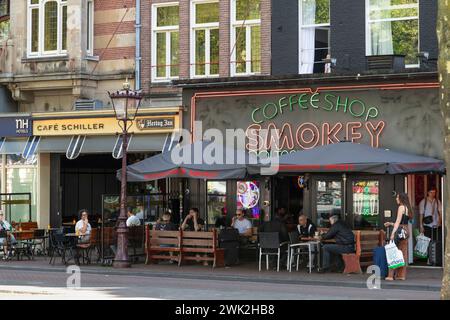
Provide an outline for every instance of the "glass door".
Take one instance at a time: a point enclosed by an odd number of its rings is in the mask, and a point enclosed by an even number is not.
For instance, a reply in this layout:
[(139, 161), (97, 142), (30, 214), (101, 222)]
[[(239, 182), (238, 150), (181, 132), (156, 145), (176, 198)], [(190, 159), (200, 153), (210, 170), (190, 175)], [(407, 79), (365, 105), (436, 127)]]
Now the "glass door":
[(320, 227), (326, 228), (330, 227), (329, 218), (334, 215), (339, 215), (342, 219), (343, 193), (343, 189), (342, 191), (343, 184), (341, 179), (331, 179), (333, 178), (323, 179), (319, 178), (314, 180), (313, 205), (313, 211), (317, 226)]

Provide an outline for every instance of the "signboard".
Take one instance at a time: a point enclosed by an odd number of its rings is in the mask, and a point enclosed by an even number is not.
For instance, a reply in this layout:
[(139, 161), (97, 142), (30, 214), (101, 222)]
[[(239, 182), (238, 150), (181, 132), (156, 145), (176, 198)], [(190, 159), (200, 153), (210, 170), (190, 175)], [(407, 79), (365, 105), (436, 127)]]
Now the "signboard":
[(33, 129), (31, 117), (7, 117), (3, 118), (0, 118), (0, 137), (28, 137), (32, 135), (32, 129)]
[[(33, 125), (33, 131), (35, 136), (63, 136), (86, 135), (113, 135), (122, 131), (115, 117), (105, 117), (103, 118), (75, 118), (34, 120)], [(180, 122), (179, 117), (174, 115), (165, 117), (157, 116), (143, 116), (136, 119), (129, 130), (130, 133), (140, 134), (153, 133), (168, 133), (179, 127)]]
[(172, 117), (167, 117), (141, 118), (137, 118), (136, 120), (137, 128), (141, 130), (149, 130), (170, 129), (174, 129), (175, 127), (175, 117), (171, 116)]

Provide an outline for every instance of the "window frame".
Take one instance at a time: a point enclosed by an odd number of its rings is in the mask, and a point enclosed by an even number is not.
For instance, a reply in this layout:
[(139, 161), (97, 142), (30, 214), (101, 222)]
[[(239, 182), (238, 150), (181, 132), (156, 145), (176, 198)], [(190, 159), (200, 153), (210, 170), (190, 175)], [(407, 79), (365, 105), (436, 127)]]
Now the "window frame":
[[(94, 16), (95, 12), (94, 7), (94, 0), (87, 0), (86, 11), (86, 24), (87, 28), (86, 35), (86, 54), (89, 56), (94, 56)], [(89, 9), (89, 4), (91, 4), (91, 6)], [(89, 21), (88, 19), (88, 15), (90, 19)]]
[[(391, 10), (400, 9), (417, 8), (417, 16), (411, 16), (399, 18), (387, 18), (372, 20), (370, 18), (370, 0), (365, 0), (365, 16), (366, 50), (366, 56), (373, 56), (372, 52), (371, 30), (370, 25), (372, 23), (390, 21), (398, 21), (417, 20), (418, 42), (417, 49), (417, 53), (421, 52), (420, 51), (420, 0), (417, 0), (417, 4), (413, 4), (393, 5), (390, 6)], [(405, 64), (405, 68), (419, 68), (420, 66), (419, 58), (417, 57), (417, 64)]]
[[(311, 24), (307, 24), (303, 25), (303, 11), (302, 0), (298, 0), (298, 15), (299, 13), (298, 20), (299, 23), (298, 28), (298, 64), (298, 74), (312, 74), (315, 72), (309, 73), (301, 73), (302, 63), (302, 50), (301, 46), (302, 40), (302, 29), (311, 28), (317, 29), (321, 29), (328, 28), (328, 41), (329, 45), (328, 50), (329, 54), (331, 51), (331, 43), (330, 39), (331, 35), (330, 12), (330, 2), (328, 7), (329, 15), (329, 22), (327, 23)], [(314, 65), (318, 62), (314, 61)]]
[[(210, 42), (211, 38), (210, 31), (216, 29), (220, 32), (219, 25), (219, 21), (215, 22), (209, 23), (196, 23), (196, 4), (202, 4), (217, 3), (218, 6), (220, 6), (219, 0), (192, 0), (190, 4), (190, 44), (190, 70), (191, 78), (198, 78), (219, 77), (220, 69), (219, 72), (215, 74), (211, 74), (211, 61)], [(199, 30), (205, 30), (205, 75), (196, 75), (196, 51), (195, 32)], [(220, 34), (219, 36), (219, 47), (220, 45)], [(219, 12), (219, 19), (220, 21), (220, 10)], [(220, 60), (220, 53), (219, 58)]]
[[(67, 49), (62, 49), (63, 36), (62, 33), (62, 23), (63, 7), (67, 7), (68, 3), (66, 0), (37, 0), (40, 1), (36, 4), (32, 4), (31, 0), (27, 0), (27, 55), (29, 58), (40, 57), (50, 57), (67, 56)], [(45, 51), (45, 5), (49, 2), (56, 2), (58, 10), (57, 13), (57, 41), (56, 50), (51, 50)], [(32, 29), (31, 25), (32, 21), (32, 10), (36, 9), (38, 10), (39, 23), (38, 24), (38, 51), (31, 51), (32, 43)]]
[[(159, 3), (152, 4), (151, 21), (151, 43), (153, 43), (151, 51), (151, 82), (167, 82), (179, 78), (179, 75), (175, 76), (171, 76), (171, 70), (172, 66), (170, 65), (171, 55), (171, 51), (170, 47), (171, 41), (171, 32), (180, 32), (179, 22), (177, 26), (171, 26), (157, 27), (157, 12), (158, 8), (162, 7), (179, 6), (179, 2), (165, 2)], [(157, 60), (157, 33), (161, 33), (164, 32), (166, 40), (166, 76), (164, 77), (157, 77), (157, 71), (158, 67)], [(168, 60), (170, 64), (167, 64)]]
[(3, 15), (0, 16), (0, 22), (2, 22), (10, 19), (10, 0), (6, 0), (7, 10), (7, 14)]
[[(245, 20), (236, 20), (236, 4), (237, 0), (230, 0), (230, 48), (231, 52), (230, 59), (230, 72), (231, 76), (243, 76), (256, 75), (261, 74), (261, 56), (260, 59), (260, 72), (252, 72), (252, 60), (248, 60), (249, 57), (251, 59), (252, 52), (251, 43), (251, 28), (255, 26), (259, 26), (261, 31), (261, 11), (259, 19)], [(243, 73), (238, 73), (236, 69), (237, 69), (236, 52), (236, 28), (244, 26), (246, 33), (246, 54), (247, 56), (245, 61), (246, 63), (246, 71)], [(261, 45), (261, 39), (260, 41), (260, 47)], [(261, 32), (260, 35), (261, 38)]]

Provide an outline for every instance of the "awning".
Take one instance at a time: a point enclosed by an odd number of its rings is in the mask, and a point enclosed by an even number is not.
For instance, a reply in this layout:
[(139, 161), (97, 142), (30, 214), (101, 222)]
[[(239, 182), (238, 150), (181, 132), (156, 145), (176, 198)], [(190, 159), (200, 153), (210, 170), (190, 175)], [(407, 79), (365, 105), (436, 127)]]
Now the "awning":
[[(154, 134), (150, 135), (134, 135), (127, 152), (149, 152), (162, 151), (166, 137), (166, 134)], [(112, 153), (114, 147), (118, 136), (87, 136), (81, 151), (82, 154), (89, 153)], [(41, 137), (39, 144), (36, 149), (36, 153), (60, 153), (65, 154), (72, 138), (70, 135), (65, 137)], [(0, 154), (22, 154), (27, 143), (27, 139), (9, 139), (7, 137), (0, 152)]]
[[(235, 179), (241, 179), (247, 176), (247, 171), (249, 164), (257, 164), (257, 159), (244, 150), (231, 148), (211, 141), (197, 141), (190, 144), (176, 146), (171, 150), (169, 150), (143, 160), (137, 163), (127, 166), (127, 179), (134, 182), (155, 180), (170, 177), (216, 180)], [(121, 170), (117, 170), (117, 176), (119, 180), (121, 177)]]
[(404, 153), (382, 148), (376, 148), (363, 144), (347, 142), (342, 142), (316, 147), (312, 149), (295, 152), (280, 156), (279, 161), (279, 172), (289, 173), (330, 172), (354, 172), (380, 174), (396, 174), (419, 173), (445, 173), (445, 167), (444, 161), (437, 159)]

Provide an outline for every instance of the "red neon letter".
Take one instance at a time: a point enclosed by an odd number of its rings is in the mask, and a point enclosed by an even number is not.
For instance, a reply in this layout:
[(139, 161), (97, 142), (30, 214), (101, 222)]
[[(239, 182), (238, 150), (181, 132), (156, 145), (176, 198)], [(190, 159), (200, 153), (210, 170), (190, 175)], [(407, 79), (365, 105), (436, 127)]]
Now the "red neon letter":
[(339, 142), (339, 140), (336, 136), (341, 130), (343, 126), (340, 122), (337, 122), (330, 130), (330, 124), (328, 123), (323, 123), (322, 128), (322, 145), (326, 145)]
[[(311, 123), (307, 122), (308, 123), (304, 123), (298, 127), (296, 134), (296, 140), (298, 145), (304, 149), (310, 149), (315, 147), (318, 143), (320, 138), (319, 135), (319, 130), (317, 126)], [(311, 137), (310, 138), (310, 139), (305, 138), (305, 134), (306, 132), (310, 132)]]
[(354, 142), (361, 139), (362, 138), (362, 134), (360, 132), (356, 132), (356, 129), (358, 129), (362, 127), (362, 126), (361, 122), (348, 122), (346, 126), (346, 130), (347, 140)]
[(375, 127), (372, 122), (366, 122), (365, 125), (367, 130), (371, 136), (371, 143), (372, 147), (374, 147), (378, 148), (379, 144), (379, 138), (385, 126), (385, 122), (383, 121), (379, 121)]

